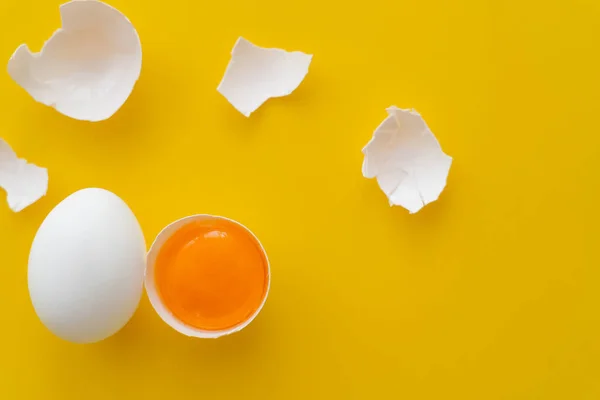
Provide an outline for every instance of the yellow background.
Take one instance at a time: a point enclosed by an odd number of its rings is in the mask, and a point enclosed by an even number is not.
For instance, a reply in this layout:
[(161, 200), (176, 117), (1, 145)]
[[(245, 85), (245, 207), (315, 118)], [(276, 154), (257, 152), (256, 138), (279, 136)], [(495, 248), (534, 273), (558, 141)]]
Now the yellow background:
[[(49, 195), (17, 215), (0, 206), (0, 319), (0, 396), (9, 399), (600, 399), (600, 123), (600, 3), (596, 0), (400, 0), (357, 2), (328, 1), (110, 1), (133, 21), (143, 41), (143, 73), (129, 100), (111, 120), (93, 124), (72, 120), (36, 103), (5, 74), (0, 76), (0, 133), (22, 157), (50, 169)], [(242, 221), (260, 237), (272, 261), (272, 291), (259, 318), (241, 333), (215, 341), (187, 339), (164, 325), (145, 298), (131, 322), (116, 336), (96, 345), (73, 345), (57, 339), (42, 326), (30, 304), (27, 287), (27, 261), (30, 244), (45, 215), (64, 197), (83, 187), (103, 187), (121, 196), (137, 214), (148, 243), (169, 222), (193, 213), (215, 213)], [(439, 201), (412, 216), (400, 208), (390, 208), (375, 181), (361, 177), (362, 149), (392, 104), (419, 110), (454, 161), (447, 186)], [(315, 55), (307, 78), (292, 96), (269, 101), (247, 120), (215, 91), (227, 64), (231, 48), (240, 34), (259, 45), (301, 50)], [(5, 0), (0, 3), (0, 54), (6, 62), (15, 48), (24, 41), (37, 50), (59, 24), (58, 0), (34, 1)]]

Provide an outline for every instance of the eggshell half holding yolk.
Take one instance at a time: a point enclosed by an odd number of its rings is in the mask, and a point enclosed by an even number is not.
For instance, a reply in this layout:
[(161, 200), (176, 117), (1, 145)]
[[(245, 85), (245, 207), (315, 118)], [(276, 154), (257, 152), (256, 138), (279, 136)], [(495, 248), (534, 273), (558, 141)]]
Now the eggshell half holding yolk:
[(216, 338), (236, 332), (244, 328), (258, 315), (266, 300), (270, 285), (270, 269), (266, 252), (254, 234), (238, 222), (222, 217), (207, 215), (194, 215), (175, 221), (160, 232), (148, 253), (145, 285), (151, 304), (165, 323), (184, 335), (201, 338)]

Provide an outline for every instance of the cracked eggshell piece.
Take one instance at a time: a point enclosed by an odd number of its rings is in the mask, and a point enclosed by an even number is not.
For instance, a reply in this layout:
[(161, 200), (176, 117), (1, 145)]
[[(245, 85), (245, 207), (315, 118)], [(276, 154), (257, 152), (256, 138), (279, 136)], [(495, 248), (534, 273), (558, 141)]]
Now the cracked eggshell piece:
[[(248, 228), (236, 221), (223, 217), (204, 214), (199, 214), (180, 219), (172, 223), (166, 227), (158, 234), (147, 255), (147, 263), (145, 279), (145, 288), (151, 304), (162, 320), (172, 328), (182, 334), (190, 337), (214, 339), (240, 331), (251, 323), (261, 311), (267, 299), (270, 287), (270, 265), (265, 251), (262, 245), (258, 239)], [(160, 295), (156, 280), (156, 269), (157, 259), (163, 246), (176, 233), (185, 226), (195, 222), (201, 222), (220, 221), (231, 223), (245, 231), (255, 242), (258, 246), (266, 263), (266, 287), (261, 301), (257, 309), (247, 318), (242, 322), (230, 328), (219, 330), (208, 330), (200, 329), (185, 323), (177, 317), (168, 309)]]
[(258, 47), (242, 37), (239, 37), (231, 53), (231, 58), (224, 75), (217, 89), (237, 110), (247, 117), (270, 98), (281, 97), (291, 94), (300, 85), (308, 71), (313, 56), (297, 51), (289, 52), (279, 49)]
[(48, 186), (48, 173), (46, 168), (42, 168), (28, 162), (24, 159), (18, 158), (8, 143), (0, 138), (0, 187), (6, 191), (8, 204), (11, 210), (18, 212), (32, 204), (38, 200), (46, 194)]
[(94, 0), (76, 0), (60, 5), (62, 25), (46, 42), (39, 53), (32, 53), (26, 44), (19, 46), (8, 62), (8, 72), (14, 81), (29, 93), (36, 101), (55, 108), (58, 112), (75, 119), (95, 122), (108, 119), (125, 103), (140, 75), (142, 62), (142, 54), (139, 36), (130, 21), (120, 12), (107, 4)]
[(443, 152), (440, 144), (419, 113), (411, 109), (402, 109), (392, 106), (387, 109), (388, 116), (375, 131), (371, 140), (363, 149), (364, 159), (362, 170), (364, 178), (376, 178), (380, 187), (389, 199), (390, 205), (398, 205), (407, 209), (411, 214), (419, 211), (422, 207), (438, 199), (445, 186), (450, 167), (452, 163), (452, 158)]

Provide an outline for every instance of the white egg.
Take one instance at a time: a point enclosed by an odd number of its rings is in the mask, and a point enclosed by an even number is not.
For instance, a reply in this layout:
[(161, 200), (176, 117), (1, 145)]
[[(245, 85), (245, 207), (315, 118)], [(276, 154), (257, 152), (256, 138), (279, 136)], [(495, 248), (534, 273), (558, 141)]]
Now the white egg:
[(129, 320), (137, 308), (142, 294), (146, 260), (146, 245), (139, 223), (131, 210), (118, 196), (106, 190), (92, 188), (78, 191), (65, 199), (52, 210), (41, 225), (34, 239), (29, 257), (28, 274), (29, 291), (35, 311), (45, 326), (56, 335), (68, 341), (79, 343), (92, 343), (107, 338), (121, 329)]

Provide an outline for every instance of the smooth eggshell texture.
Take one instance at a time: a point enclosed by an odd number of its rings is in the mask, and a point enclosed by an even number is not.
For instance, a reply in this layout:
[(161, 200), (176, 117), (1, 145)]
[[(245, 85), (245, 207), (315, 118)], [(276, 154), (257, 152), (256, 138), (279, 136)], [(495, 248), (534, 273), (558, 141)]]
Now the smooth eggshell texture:
[(127, 205), (117, 195), (102, 189), (91, 188), (78, 191), (65, 199), (52, 210), (43, 222), (34, 239), (29, 256), (28, 281), (31, 300), (38, 316), (47, 328), (62, 339), (78, 343), (92, 343), (107, 338), (121, 329), (129, 320), (137, 308), (142, 294), (144, 277), (146, 248), (143, 234), (137, 219)]
[(47, 41), (39, 53), (34, 53), (24, 44), (17, 48), (8, 63), (8, 72), (14, 81), (26, 90), (36, 101), (55, 108), (59, 112), (77, 120), (100, 121), (109, 118), (125, 103), (140, 75), (142, 63), (142, 52), (140, 39), (133, 25), (121, 12), (102, 2), (94, 0), (74, 0), (60, 6), (62, 25)]

